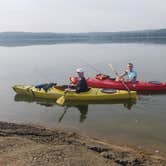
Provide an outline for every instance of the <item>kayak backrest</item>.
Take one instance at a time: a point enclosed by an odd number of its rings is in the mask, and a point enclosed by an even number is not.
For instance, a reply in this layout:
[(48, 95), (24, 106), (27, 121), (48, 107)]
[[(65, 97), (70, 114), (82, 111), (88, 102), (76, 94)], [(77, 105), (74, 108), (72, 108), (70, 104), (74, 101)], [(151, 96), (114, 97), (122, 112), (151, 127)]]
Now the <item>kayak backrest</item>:
[(118, 91), (115, 89), (101, 89), (101, 92), (104, 93), (116, 93)]

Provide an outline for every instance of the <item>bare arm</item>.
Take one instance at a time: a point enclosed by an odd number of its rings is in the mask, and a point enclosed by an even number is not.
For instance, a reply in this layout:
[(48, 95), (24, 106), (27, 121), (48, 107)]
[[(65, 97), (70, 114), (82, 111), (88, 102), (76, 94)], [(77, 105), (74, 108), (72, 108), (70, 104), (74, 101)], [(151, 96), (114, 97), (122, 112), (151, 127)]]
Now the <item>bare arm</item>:
[(135, 82), (136, 81), (136, 77), (135, 76), (133, 77), (129, 80), (127, 81), (131, 82)]
[(123, 77), (127, 75), (127, 71), (123, 72), (118, 78), (119, 79), (123, 79)]

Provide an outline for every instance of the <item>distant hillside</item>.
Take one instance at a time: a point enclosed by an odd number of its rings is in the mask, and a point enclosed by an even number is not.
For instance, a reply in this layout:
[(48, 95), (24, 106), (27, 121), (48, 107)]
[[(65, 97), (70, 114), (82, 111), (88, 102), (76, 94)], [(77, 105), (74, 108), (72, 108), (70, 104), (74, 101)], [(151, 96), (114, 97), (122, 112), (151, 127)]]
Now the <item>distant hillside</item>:
[(31, 45), (52, 44), (58, 44), (79, 43), (155, 43), (166, 44), (166, 29), (160, 29), (156, 30), (145, 30), (139, 31), (119, 32), (99, 32), (79, 33), (42, 33), (22, 32), (4, 32), (0, 33), (0, 45), (3, 46), (22, 46)]

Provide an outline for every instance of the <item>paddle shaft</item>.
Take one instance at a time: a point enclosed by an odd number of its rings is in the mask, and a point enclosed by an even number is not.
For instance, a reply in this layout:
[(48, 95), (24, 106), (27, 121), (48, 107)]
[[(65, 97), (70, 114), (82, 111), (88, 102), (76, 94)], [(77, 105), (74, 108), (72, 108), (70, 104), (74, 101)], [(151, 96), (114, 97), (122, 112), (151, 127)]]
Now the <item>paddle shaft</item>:
[[(109, 66), (115, 74), (118, 78), (119, 76), (119, 75), (110, 63)], [(128, 91), (130, 94), (130, 90), (123, 80), (120, 80), (124, 86)]]
[(68, 108), (69, 107), (65, 107), (64, 111), (60, 118), (59, 118), (58, 122), (62, 122), (61, 121), (66, 113)]
[(97, 69), (94, 65), (90, 64), (86, 61), (84, 59), (80, 59), (81, 61), (82, 63), (82, 61), (87, 65), (93, 70), (97, 73), (103, 73), (101, 71)]

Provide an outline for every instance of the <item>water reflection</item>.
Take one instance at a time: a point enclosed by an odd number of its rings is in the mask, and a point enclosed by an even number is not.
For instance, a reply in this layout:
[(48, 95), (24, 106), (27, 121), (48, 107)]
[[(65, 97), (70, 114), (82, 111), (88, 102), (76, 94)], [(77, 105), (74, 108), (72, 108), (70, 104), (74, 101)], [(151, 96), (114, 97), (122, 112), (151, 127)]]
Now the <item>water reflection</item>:
[[(62, 114), (59, 118), (58, 122), (60, 123), (63, 119), (69, 108), (76, 108), (80, 113), (80, 120), (79, 118), (80, 123), (84, 122), (87, 117), (88, 113), (88, 109), (90, 104), (111, 104), (109, 105), (116, 104), (121, 104), (126, 108), (129, 110), (131, 110), (132, 107), (135, 103), (136, 105), (136, 100), (118, 100), (114, 101), (104, 101), (98, 102), (100, 101), (94, 102), (95, 101), (87, 102), (89, 101), (79, 102), (74, 102), (76, 101), (70, 102), (66, 102), (64, 106), (60, 106), (64, 108), (64, 112)], [(28, 96), (17, 94), (16, 94), (14, 98), (15, 101), (18, 102), (23, 102), (34, 103), (38, 104), (42, 106), (48, 107), (52, 107), (56, 105), (57, 105), (55, 101), (51, 100), (44, 99), (32, 97), (33, 96)]]
[(84, 122), (87, 117), (88, 111), (88, 104), (80, 105), (74, 105), (74, 102), (73, 105), (68, 105), (64, 106), (65, 111), (64, 111), (65, 113), (68, 108), (76, 108), (80, 113), (80, 117), (79, 121), (80, 123)]
[(51, 107), (55, 105), (56, 104), (55, 101), (51, 100), (42, 99), (40, 98), (36, 98), (32, 96), (28, 96), (19, 94), (16, 94), (14, 98), (14, 101), (19, 102), (23, 102), (34, 103), (48, 107)]

